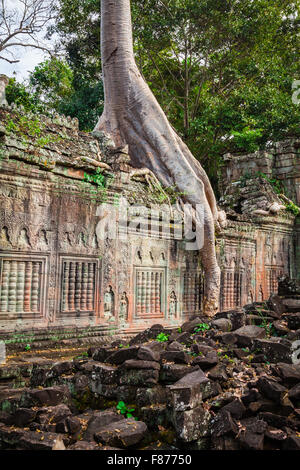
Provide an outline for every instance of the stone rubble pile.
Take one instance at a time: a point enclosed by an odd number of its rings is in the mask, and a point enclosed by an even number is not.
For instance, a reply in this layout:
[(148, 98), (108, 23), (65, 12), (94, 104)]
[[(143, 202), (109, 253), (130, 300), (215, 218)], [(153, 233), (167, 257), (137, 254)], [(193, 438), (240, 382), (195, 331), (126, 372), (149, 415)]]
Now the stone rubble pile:
[(141, 449), (226, 450), (255, 450), (300, 449), (300, 360), (300, 294), (285, 280), (281, 287), (281, 295), (272, 295), (268, 302), (252, 304), (233, 311), (218, 313), (212, 321), (198, 316), (185, 322), (180, 329), (172, 330), (156, 324), (122, 345), (119, 341), (103, 347), (90, 348), (87, 356), (57, 363), (34, 361), (30, 368), (23, 366), (23, 375), (27, 377), (27, 387), (9, 388), (9, 382), (17, 372), (12, 366), (0, 369), (0, 390), (0, 449), (53, 449), (60, 440), (63, 447), (72, 450)]

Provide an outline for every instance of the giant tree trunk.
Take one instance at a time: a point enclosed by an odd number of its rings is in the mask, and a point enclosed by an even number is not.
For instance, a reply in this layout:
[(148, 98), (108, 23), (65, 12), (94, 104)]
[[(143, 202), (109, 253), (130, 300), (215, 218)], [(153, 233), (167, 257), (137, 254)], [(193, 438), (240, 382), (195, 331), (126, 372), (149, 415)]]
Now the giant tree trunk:
[(220, 270), (216, 260), (215, 247), (215, 224), (218, 218), (218, 213), (214, 194), (207, 176), (204, 170), (171, 126), (156, 99), (141, 75), (135, 62), (133, 51), (132, 31), (130, 5), (130, 0), (101, 0), (102, 15), (101, 34), (101, 46), (105, 99), (104, 111), (95, 129), (103, 131), (109, 135), (117, 146), (128, 145), (131, 158), (134, 165), (138, 167), (145, 167), (151, 170), (164, 186), (175, 185), (180, 193), (184, 193), (183, 200), (193, 206), (202, 205), (204, 209), (204, 246), (201, 250), (201, 258), (205, 276), (204, 313), (209, 316), (214, 315), (218, 306), (220, 279)]

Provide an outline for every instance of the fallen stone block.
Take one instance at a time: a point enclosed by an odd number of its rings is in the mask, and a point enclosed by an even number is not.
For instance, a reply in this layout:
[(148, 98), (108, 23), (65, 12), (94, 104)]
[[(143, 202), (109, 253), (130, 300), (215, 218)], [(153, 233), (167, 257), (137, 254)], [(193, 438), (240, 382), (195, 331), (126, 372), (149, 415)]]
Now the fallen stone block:
[(181, 327), (181, 331), (184, 333), (190, 333), (188, 334), (194, 333), (195, 328), (197, 328), (197, 325), (204, 322), (205, 320), (205, 318), (204, 318), (197, 317), (192, 320), (185, 322)]
[(179, 412), (181, 411), (173, 411), (173, 422), (178, 439), (179, 439), (185, 442), (189, 442), (194, 441), (202, 437), (207, 437), (210, 433), (210, 424), (211, 416), (209, 412), (204, 409), (202, 405), (197, 406), (197, 407), (190, 410)]
[(218, 437), (222, 436), (226, 434), (232, 434), (236, 435), (238, 431), (238, 427), (235, 421), (231, 416), (231, 415), (227, 410), (223, 411), (221, 410), (211, 421), (211, 433), (213, 437)]
[(16, 448), (24, 450), (52, 450), (56, 442), (59, 438), (59, 434), (43, 432), (27, 431), (22, 430), (18, 429), (12, 429), (4, 425), (0, 425), (0, 440), (2, 447), (7, 448)]
[(157, 363), (160, 359), (160, 352), (158, 351), (153, 350), (151, 347), (147, 346), (141, 346), (138, 351), (137, 355), (137, 359), (144, 361), (157, 361)]
[(25, 407), (44, 406), (44, 405), (53, 406), (64, 403), (70, 403), (71, 399), (69, 390), (67, 386), (57, 386), (41, 389), (36, 389), (28, 390), (22, 395), (21, 400)]
[(216, 329), (225, 332), (230, 332), (232, 329), (232, 322), (227, 318), (218, 318), (220, 319), (216, 319), (211, 322), (211, 326)]
[(273, 363), (280, 362), (291, 363), (292, 359), (291, 358), (292, 354), (291, 349), (291, 345), (288, 341), (284, 342), (279, 338), (270, 339), (255, 339), (253, 342), (253, 350), (256, 350), (260, 352), (265, 356), (265, 360)]
[(219, 361), (217, 354), (218, 353), (214, 350), (209, 352), (205, 355), (200, 355), (193, 359), (192, 364), (194, 366), (198, 365), (201, 369), (205, 370), (209, 368), (211, 368), (216, 365)]
[(247, 431), (242, 431), (239, 435), (238, 440), (242, 448), (246, 450), (263, 450), (264, 444), (264, 434), (259, 434), (245, 430)]
[(148, 430), (147, 426), (144, 422), (138, 421), (137, 421), (130, 418), (120, 421), (112, 423), (104, 428), (100, 431), (95, 434), (95, 438), (96, 442), (100, 442), (106, 445), (124, 448), (130, 447), (139, 443), (145, 436)]
[(161, 365), (160, 376), (160, 381), (169, 384), (176, 382), (186, 375), (199, 369), (198, 365), (196, 366), (166, 363)]
[(158, 362), (153, 361), (137, 360), (133, 359), (131, 360), (127, 360), (120, 366), (121, 368), (130, 369), (149, 369), (160, 370), (160, 366)]
[(114, 385), (115, 383), (115, 375), (118, 367), (95, 362), (91, 376), (92, 383), (93, 382), (98, 382), (101, 384), (110, 385)]
[(135, 399), (138, 407), (149, 406), (153, 404), (166, 404), (170, 402), (171, 398), (169, 388), (159, 385), (157, 385), (151, 388), (138, 388), (136, 391), (136, 395)]
[(300, 400), (300, 383), (298, 383), (298, 384), (291, 388), (289, 391), (288, 395), (291, 400)]
[(288, 364), (280, 362), (275, 366), (275, 370), (285, 384), (290, 385), (294, 385), (299, 383), (300, 381), (300, 364), (296, 365), (294, 364)]
[(138, 387), (145, 386), (151, 387), (156, 385), (158, 381), (159, 377), (159, 371), (154, 369), (126, 369), (122, 367), (118, 371), (116, 375), (116, 380), (117, 384), (122, 385), (129, 385)]
[(246, 412), (246, 408), (243, 403), (239, 398), (234, 399), (234, 400), (223, 407), (222, 406), (222, 411), (228, 411), (234, 419), (241, 419), (244, 415)]
[(169, 389), (171, 393), (173, 410), (178, 411), (184, 411), (189, 410), (196, 407), (201, 404), (203, 398), (205, 399), (211, 390), (211, 386), (210, 382), (201, 369), (197, 370), (197, 371), (187, 374), (173, 385), (170, 386)]
[(86, 430), (83, 435), (84, 440), (89, 441), (94, 441), (94, 437), (96, 433), (109, 425), (113, 423), (119, 422), (124, 418), (119, 414), (116, 411), (106, 410), (99, 412), (94, 412), (92, 416), (88, 421)]
[(246, 322), (246, 314), (244, 309), (235, 309), (237, 310), (232, 310), (224, 312), (220, 312), (215, 315), (214, 319), (220, 319), (224, 318), (229, 320), (231, 323), (231, 330), (236, 330), (244, 326)]
[(287, 391), (285, 387), (281, 385), (277, 382), (273, 380), (269, 379), (265, 377), (260, 377), (257, 383), (257, 387), (261, 394), (272, 400), (273, 400), (278, 403), (280, 403), (281, 399), (286, 392)]
[(296, 330), (300, 329), (300, 312), (296, 312), (298, 313), (291, 313), (283, 316), (283, 318), (287, 321), (288, 325), (288, 328), (291, 330)]
[(105, 359), (105, 363), (117, 365), (119, 365), (130, 359), (137, 359), (138, 352), (139, 348), (138, 346), (133, 346), (126, 348), (122, 348), (114, 352), (109, 356)]
[(251, 346), (254, 340), (258, 338), (264, 338), (266, 335), (265, 329), (259, 327), (255, 325), (246, 325), (234, 331), (234, 335), (236, 339), (236, 343), (240, 346)]
[(78, 433), (81, 429), (81, 424), (79, 419), (75, 416), (70, 416), (59, 422), (56, 425), (56, 429), (55, 429), (57, 433), (62, 433), (69, 434), (73, 435)]
[(161, 353), (161, 361), (172, 362), (173, 362), (177, 364), (189, 364), (191, 361), (191, 357), (184, 351), (176, 351), (174, 350), (172, 351), (168, 350), (170, 351), (165, 351)]
[(23, 427), (27, 426), (30, 422), (34, 421), (36, 417), (36, 411), (29, 408), (18, 408), (15, 412), (11, 417), (9, 421), (9, 423), (14, 425), (18, 427)]

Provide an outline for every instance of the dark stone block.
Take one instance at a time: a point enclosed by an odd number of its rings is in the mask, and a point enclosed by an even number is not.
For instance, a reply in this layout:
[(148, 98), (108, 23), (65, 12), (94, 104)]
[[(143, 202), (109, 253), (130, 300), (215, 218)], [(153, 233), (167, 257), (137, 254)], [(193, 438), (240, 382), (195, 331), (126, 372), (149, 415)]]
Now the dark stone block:
[(141, 441), (145, 436), (147, 432), (147, 425), (143, 422), (134, 420), (130, 418), (118, 422), (112, 423), (101, 430), (95, 434), (95, 438), (96, 442), (100, 442), (106, 445), (119, 447), (120, 448), (126, 448), (135, 445)]
[(199, 366), (195, 366), (176, 364), (162, 364), (160, 372), (160, 381), (166, 383), (171, 383), (169, 384), (176, 382), (186, 375), (199, 369)]
[(277, 382), (273, 380), (268, 379), (265, 377), (260, 377), (257, 383), (257, 387), (260, 392), (265, 396), (270, 399), (276, 401), (274, 402), (280, 403), (280, 401), (286, 391), (286, 388)]
[(87, 428), (83, 435), (83, 439), (87, 441), (94, 441), (94, 435), (99, 431), (111, 424), (116, 422), (120, 422), (123, 418), (121, 415), (114, 411), (106, 410), (107, 411), (94, 412), (92, 416), (89, 420), (87, 424)]
[(188, 364), (190, 363), (192, 359), (191, 358), (186, 352), (182, 351), (165, 351), (161, 353), (161, 361), (172, 362), (179, 364)]
[(246, 412), (246, 408), (242, 402), (239, 398), (237, 398), (230, 403), (226, 405), (222, 408), (222, 411), (228, 411), (231, 415), (232, 417), (236, 419), (240, 419), (244, 416)]
[(183, 411), (195, 408), (196, 407), (201, 404), (202, 400), (208, 397), (211, 391), (211, 386), (210, 382), (207, 378), (203, 371), (199, 369), (197, 371), (187, 374), (173, 385), (170, 386), (170, 390), (172, 398), (172, 406), (175, 411)]
[(124, 348), (120, 349), (114, 352), (109, 356), (106, 358), (105, 363), (119, 365), (126, 361), (127, 360), (133, 359), (137, 359), (139, 347), (137, 346), (130, 346), (132, 347)]

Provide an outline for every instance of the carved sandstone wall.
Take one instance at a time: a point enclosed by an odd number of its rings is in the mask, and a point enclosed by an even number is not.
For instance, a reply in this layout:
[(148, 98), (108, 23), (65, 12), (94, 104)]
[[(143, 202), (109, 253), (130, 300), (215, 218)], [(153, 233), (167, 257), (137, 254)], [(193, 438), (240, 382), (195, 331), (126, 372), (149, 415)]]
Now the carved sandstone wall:
[[(54, 331), (58, 339), (61, 331), (85, 331), (87, 335), (98, 335), (121, 331), (125, 333), (140, 330), (154, 323), (174, 326), (201, 312), (203, 277), (197, 251), (185, 251), (185, 244), (176, 233), (182, 222), (179, 214), (168, 212), (168, 205), (159, 206), (157, 195), (151, 191), (147, 183), (130, 178), (130, 160), (125, 149), (111, 150), (103, 135), (95, 137), (79, 131), (77, 122), (60, 116), (52, 118), (29, 116), (19, 108), (2, 106), (0, 110), (0, 328), (3, 335), (27, 330)], [(227, 186), (221, 203), (228, 213), (228, 227), (218, 241), (218, 252), (222, 273), (222, 289), (219, 309), (225, 310), (266, 298), (277, 289), (277, 275), (295, 272), (295, 244), (294, 217), (282, 208), (278, 213), (253, 214), (253, 201), (257, 201), (257, 193), (262, 192), (269, 205), (280, 202), (270, 187), (263, 186), (265, 182), (255, 181), (255, 192), (251, 186), (251, 178), (245, 185), (237, 183), (231, 172), (237, 165), (229, 166)], [(119, 232), (115, 238), (100, 237), (97, 227), (108, 206), (107, 224), (113, 215), (112, 206), (118, 207), (121, 195), (131, 204), (157, 204), (157, 219), (150, 233), (147, 216), (142, 217), (142, 224), (139, 234), (129, 228), (127, 239)], [(94, 176), (103, 177), (102, 185), (97, 185)]]

